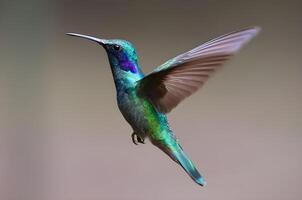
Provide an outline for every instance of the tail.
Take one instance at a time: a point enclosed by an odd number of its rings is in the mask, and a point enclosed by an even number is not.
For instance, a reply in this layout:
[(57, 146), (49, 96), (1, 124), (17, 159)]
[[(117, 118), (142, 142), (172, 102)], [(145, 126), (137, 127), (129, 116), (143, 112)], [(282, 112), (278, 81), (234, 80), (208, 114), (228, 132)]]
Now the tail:
[(180, 145), (178, 144), (177, 143), (177, 147), (167, 149), (167, 147), (163, 148), (160, 147), (160, 150), (161, 149), (166, 153), (176, 162), (181, 165), (181, 166), (192, 179), (198, 184), (202, 186), (205, 186), (206, 184), (205, 180), (203, 178), (195, 167), (191, 160), (188, 157), (184, 152)]
[(198, 171), (190, 159), (189, 159), (180, 146), (179, 146), (177, 150), (174, 153), (173, 151), (174, 157), (175, 157), (177, 161), (187, 173), (196, 183), (202, 186), (205, 186), (206, 184), (205, 180), (203, 178)]

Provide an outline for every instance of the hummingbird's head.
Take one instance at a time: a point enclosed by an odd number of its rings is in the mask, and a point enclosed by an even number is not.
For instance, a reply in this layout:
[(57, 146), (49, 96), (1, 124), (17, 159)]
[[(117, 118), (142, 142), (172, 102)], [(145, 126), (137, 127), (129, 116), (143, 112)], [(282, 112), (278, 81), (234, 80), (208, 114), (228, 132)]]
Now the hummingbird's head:
[(87, 39), (96, 42), (102, 46), (103, 46), (106, 51), (111, 65), (115, 67), (117, 67), (124, 71), (133, 73), (137, 73), (138, 72), (137, 61), (137, 55), (135, 49), (131, 43), (127, 41), (123, 40), (115, 39), (101, 39), (94, 37), (86, 35), (79, 34), (73, 33), (67, 33), (67, 35), (79, 37)]

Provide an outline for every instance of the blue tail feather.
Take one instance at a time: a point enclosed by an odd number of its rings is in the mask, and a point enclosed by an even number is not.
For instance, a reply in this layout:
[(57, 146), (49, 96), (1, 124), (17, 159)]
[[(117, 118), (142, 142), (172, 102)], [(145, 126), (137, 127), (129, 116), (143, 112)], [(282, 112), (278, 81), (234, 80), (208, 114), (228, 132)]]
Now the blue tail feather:
[(153, 140), (152, 143), (162, 150), (164, 152), (172, 159), (181, 166), (192, 179), (198, 184), (202, 186), (205, 186), (206, 184), (205, 180), (203, 178), (195, 167), (191, 160), (188, 157), (184, 152), (181, 146), (175, 142), (173, 145), (165, 145), (162, 143), (160, 143), (155, 140)]
[(206, 184), (205, 180), (203, 178), (195, 167), (193, 163), (191, 161), (186, 155), (180, 146), (179, 145), (180, 149), (179, 147), (176, 151), (174, 149), (173, 154), (173, 155), (175, 159), (182, 167), (193, 180), (198, 184), (202, 186), (205, 186)]

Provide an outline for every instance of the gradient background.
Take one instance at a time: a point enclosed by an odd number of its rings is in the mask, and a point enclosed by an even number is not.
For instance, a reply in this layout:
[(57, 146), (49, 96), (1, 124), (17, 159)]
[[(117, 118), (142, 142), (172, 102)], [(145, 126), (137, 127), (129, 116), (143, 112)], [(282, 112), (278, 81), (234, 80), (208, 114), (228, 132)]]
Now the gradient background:
[[(302, 1), (259, 0), (255, 1), (123, 1), (71, 0), (51, 1), (44, 0), (10, 1), (0, 0), (0, 7), (0, 191), (0, 200), (114, 200), (121, 199), (130, 200), (179, 199), (236, 200), (300, 200), (302, 196), (302, 133), (302, 53)], [(208, 82), (203, 89), (179, 105), (169, 116), (171, 126), (186, 151), (207, 180), (209, 186), (202, 188), (198, 186), (169, 158), (150, 144), (134, 146), (130, 138), (131, 130), (120, 114), (116, 105), (114, 86), (106, 54), (102, 48), (91, 42), (65, 36), (64, 32), (77, 32), (107, 38), (122, 38), (131, 41), (137, 48), (143, 71), (148, 72), (168, 59), (209, 39), (240, 28), (256, 25), (263, 27), (261, 34), (242, 50), (227, 66)]]

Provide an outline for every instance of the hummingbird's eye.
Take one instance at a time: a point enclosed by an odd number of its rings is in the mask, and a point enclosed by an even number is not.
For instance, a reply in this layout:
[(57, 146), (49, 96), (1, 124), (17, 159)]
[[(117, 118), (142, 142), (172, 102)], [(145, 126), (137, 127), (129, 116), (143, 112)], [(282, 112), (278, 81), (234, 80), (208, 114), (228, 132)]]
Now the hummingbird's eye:
[(115, 51), (120, 51), (121, 49), (120, 45), (115, 44), (114, 43), (113, 48)]

